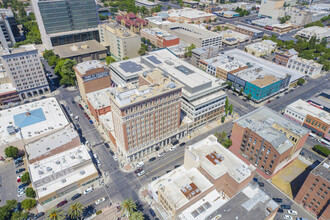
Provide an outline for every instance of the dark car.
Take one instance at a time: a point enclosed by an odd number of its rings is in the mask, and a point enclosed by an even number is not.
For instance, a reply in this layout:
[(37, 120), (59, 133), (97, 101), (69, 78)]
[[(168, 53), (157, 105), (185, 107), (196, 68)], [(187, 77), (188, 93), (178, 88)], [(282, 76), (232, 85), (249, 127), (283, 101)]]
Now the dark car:
[(267, 103), (271, 103), (270, 99), (268, 102), (267, 100)]
[(90, 124), (93, 124), (93, 121), (91, 120), (89, 120)]
[(149, 209), (150, 214), (154, 217), (156, 216), (156, 213), (151, 209)]
[(75, 200), (80, 197), (81, 197), (82, 194), (78, 193), (76, 194), (70, 199), (74, 201)]
[(22, 184), (17, 188), (19, 189), (23, 188), (29, 185), (28, 183), (24, 183)]
[(258, 182), (259, 187), (264, 187), (264, 183), (260, 182)]
[(168, 171), (165, 172), (167, 173), (172, 172), (170, 171), (172, 170), (168, 170)]
[(114, 156), (114, 152), (112, 150), (108, 151), (110, 152), (111, 156)]
[(24, 164), (23, 162), (18, 162), (20, 163), (15, 163), (15, 168), (16, 168)]
[(258, 178), (253, 178), (253, 181), (258, 182)]
[(274, 201), (280, 203), (282, 202), (282, 199), (280, 198), (273, 198)]
[(18, 157), (20, 158), (16, 158), (14, 161), (15, 163), (20, 162), (24, 161), (23, 160), (23, 157)]
[(182, 165), (178, 165), (174, 166), (174, 168), (177, 168), (181, 166)]
[(20, 163), (24, 163), (23, 162), (22, 158), (21, 160), (17, 160), (13, 161), (15, 162), (15, 165)]
[(15, 207), (14, 212), (21, 211), (21, 204), (22, 203), (18, 202), (16, 208)]
[(80, 104), (79, 103), (79, 107), (83, 110), (84, 110), (83, 106)]
[(180, 143), (179, 146), (182, 147), (186, 145), (186, 143), (184, 142), (182, 143)]
[(144, 170), (141, 168), (138, 169), (134, 171), (134, 173), (138, 173)]
[(281, 208), (284, 209), (291, 209), (291, 206), (289, 205), (281, 205)]
[(278, 211), (279, 213), (283, 213), (284, 212), (282, 208), (279, 208)]
[(157, 157), (153, 157), (149, 159), (149, 162), (151, 162), (157, 159), (155, 158)]
[(61, 202), (57, 204), (57, 208), (61, 207), (67, 203), (69, 201), (65, 200), (63, 201), (61, 201)]
[(44, 216), (44, 212), (40, 212), (34, 216), (34, 219), (37, 219), (43, 216)]
[(22, 169), (18, 169), (16, 172), (16, 174), (18, 174), (25, 171), (25, 168), (20, 168)]

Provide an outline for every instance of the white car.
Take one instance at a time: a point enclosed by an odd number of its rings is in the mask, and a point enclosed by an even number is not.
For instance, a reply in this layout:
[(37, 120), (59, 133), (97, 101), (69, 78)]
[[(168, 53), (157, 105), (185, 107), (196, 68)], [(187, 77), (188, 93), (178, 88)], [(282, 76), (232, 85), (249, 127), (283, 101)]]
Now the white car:
[(297, 211), (293, 210), (288, 210), (288, 214), (295, 215), (297, 215)]
[(105, 198), (100, 198), (102, 199), (98, 199), (95, 203), (95, 205), (101, 204), (101, 203), (105, 201)]
[(17, 180), (21, 178), (23, 174), (17, 176)]
[(101, 164), (100, 160), (97, 158), (96, 161), (98, 166), (102, 165)]
[(170, 151), (172, 151), (176, 150), (176, 147), (174, 146), (170, 148)]
[(91, 187), (89, 188), (85, 190), (84, 190), (83, 194), (86, 195), (94, 190), (95, 189)]
[(136, 167), (140, 168), (144, 166), (144, 162), (142, 160), (140, 163), (139, 161), (136, 165)]
[(158, 154), (158, 157), (162, 157), (166, 155), (166, 153), (164, 152), (162, 152)]
[(16, 195), (19, 197), (21, 197), (25, 195), (25, 190), (20, 192)]
[(98, 157), (94, 152), (93, 157), (96, 159), (98, 159)]
[(145, 174), (145, 171), (144, 170), (140, 172), (136, 175), (141, 176)]
[(118, 160), (116, 156), (113, 156), (114, 161), (117, 161)]
[(17, 190), (17, 192), (18, 194), (22, 192), (26, 192), (25, 191), (27, 187), (24, 187)]
[(289, 220), (293, 220), (293, 217), (289, 215), (284, 215), (283, 218)]

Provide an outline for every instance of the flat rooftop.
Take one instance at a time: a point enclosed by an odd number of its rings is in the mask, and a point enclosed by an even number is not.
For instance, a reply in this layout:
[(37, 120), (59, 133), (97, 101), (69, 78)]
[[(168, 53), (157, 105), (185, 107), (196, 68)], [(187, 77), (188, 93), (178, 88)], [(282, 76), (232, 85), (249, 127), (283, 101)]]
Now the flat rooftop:
[(299, 112), (304, 115), (308, 115), (307, 114), (317, 118), (328, 124), (330, 124), (330, 113), (327, 112), (307, 102), (300, 99), (296, 101), (287, 106), (287, 109), (294, 109), (294, 110)]
[(299, 57), (296, 55), (293, 56), (289, 59), (291, 59), (300, 63), (315, 67), (316, 68), (322, 67), (323, 65), (318, 63), (313, 60), (309, 60)]
[(30, 51), (37, 50), (35, 46), (32, 44), (28, 44), (30, 45), (23, 45), (17, 48), (15, 48), (7, 50), (1, 50), (0, 55), (4, 55), (3, 56), (16, 54), (23, 53)]
[[(84, 145), (79, 146), (44, 159), (28, 165), (30, 173), (31, 179), (32, 184), (36, 190), (39, 198), (48, 195), (87, 177), (94, 175), (98, 173), (93, 163), (90, 155), (87, 149)], [(48, 180), (52, 179), (52, 181)]]
[(40, 135), (43, 135), (49, 132), (52, 132), (65, 126), (69, 124), (65, 115), (56, 99), (53, 97), (29, 103), (15, 107), (0, 111), (0, 145), (7, 144), (24, 138), (25, 140), (35, 138)]
[(94, 109), (99, 109), (107, 107), (111, 106), (110, 105), (110, 100), (109, 95), (111, 91), (114, 91), (114, 88), (110, 87), (111, 88), (107, 88), (96, 91), (86, 94), (87, 99), (89, 103), (93, 106)]
[(236, 27), (244, 29), (255, 33), (263, 33), (263, 31), (253, 28), (246, 26), (240, 25), (236, 25)]
[(234, 49), (226, 51), (223, 53), (227, 56), (233, 57), (239, 61), (243, 63), (248, 64), (251, 66), (262, 68), (262, 69), (270, 74), (275, 76), (277, 78), (284, 78), (289, 74), (291, 75), (290, 84), (296, 81), (300, 78), (304, 77), (304, 74), (292, 69), (290, 69), (281, 65), (271, 62), (261, 58), (256, 57), (244, 51), (237, 49)]
[(263, 27), (269, 25), (267, 26), (272, 26), (277, 24), (281, 24), (280, 23), (278, 20), (274, 19), (267, 18), (263, 18), (261, 19), (257, 19), (252, 21), (252, 23)]
[(303, 33), (318, 34), (325, 34), (329, 36), (330, 36), (330, 28), (324, 27), (315, 26), (311, 26), (311, 27), (304, 28), (297, 32), (297, 34)]
[(259, 187), (253, 184), (251, 184), (246, 187), (239, 193), (232, 198), (222, 206), (214, 213), (213, 213), (204, 220), (212, 220), (217, 219), (221, 220), (234, 219), (266, 219), (272, 213), (279, 208), (279, 205)]
[(166, 40), (171, 40), (179, 38), (175, 35), (168, 33), (168, 32), (158, 28), (147, 28), (145, 29), (141, 29), (141, 31), (145, 32), (151, 35), (156, 36), (160, 38), (162, 38)]
[(268, 71), (261, 67), (251, 67), (240, 71), (235, 74), (236, 76), (261, 88), (265, 87), (274, 83), (280, 80), (282, 78), (277, 78), (276, 75), (273, 75), (272, 72), (268, 72)]
[(149, 0), (135, 0), (136, 3), (144, 4), (150, 6), (154, 6), (159, 5), (157, 3), (148, 1)]
[(75, 67), (79, 72), (81, 75), (85, 75), (87, 71), (97, 68), (102, 68), (106, 67), (100, 62), (102, 61), (96, 60), (92, 60), (88, 61), (82, 62), (76, 65)]
[(245, 48), (252, 49), (258, 51), (262, 53), (266, 53), (270, 51), (275, 50), (276, 46), (276, 42), (275, 45), (271, 45), (267, 43), (262, 42), (258, 42), (256, 43), (245, 46)]
[(32, 160), (37, 158), (43, 155), (49, 155), (51, 151), (56, 149), (57, 148), (69, 143), (74, 139), (78, 137), (78, 134), (71, 123), (62, 129), (44, 137), (26, 145), (25, 148), (28, 159), (28, 160)]
[(190, 8), (184, 8), (182, 9), (172, 9), (167, 11), (168, 15), (171, 17), (184, 17), (186, 18), (193, 19), (207, 17), (212, 16), (210, 17), (216, 16), (216, 15), (199, 10)]
[(172, 23), (163, 25), (170, 29), (173, 33), (176, 33), (190, 36), (190, 37), (202, 40), (203, 39), (213, 38), (218, 37), (222, 37), (220, 34), (201, 28), (191, 24), (183, 23)]
[(109, 112), (105, 114), (99, 116), (99, 119), (100, 123), (104, 125), (107, 131), (108, 131), (114, 136), (115, 136), (113, 120), (112, 116), (112, 112)]
[(247, 67), (247, 65), (246, 64), (239, 61), (233, 57), (229, 57), (224, 55), (219, 55), (219, 56), (205, 60), (203, 60), (203, 62), (209, 65), (211, 65), (215, 67), (217, 67), (227, 72), (232, 72), (230, 71), (236, 70), (240, 68)]
[(314, 103), (322, 106), (324, 110), (330, 113), (330, 89), (325, 89), (327, 90), (324, 90), (320, 93), (309, 99), (310, 101)]
[(232, 37), (237, 38), (242, 40), (246, 40), (250, 39), (250, 36), (245, 34), (239, 33), (239, 32), (228, 29), (229, 30), (225, 30), (221, 32), (219, 32), (223, 35), (223, 39), (224, 38)]
[(54, 52), (62, 58), (68, 58), (82, 55), (95, 53), (100, 52), (106, 52), (107, 50), (104, 46), (95, 40), (88, 40), (90, 41), (86, 41), (69, 44), (57, 46), (54, 47)]
[(301, 137), (309, 133), (309, 130), (298, 124), (294, 122), (282, 115), (264, 106), (257, 109), (245, 115), (234, 121), (234, 122), (238, 124), (244, 128), (248, 128), (256, 133), (272, 144), (272, 145), (280, 154), (290, 149), (293, 145), (283, 132), (281, 132), (273, 127), (277, 125), (289, 130), (293, 133), (300, 137)]
[(138, 35), (121, 25), (116, 22), (112, 22), (110, 23), (100, 24), (99, 26), (103, 27), (104, 28), (108, 31), (110, 31), (110, 32), (118, 37), (123, 38), (130, 38), (138, 36)]
[(320, 176), (329, 182), (330, 182), (330, 161), (329, 157), (326, 159), (321, 163), (314, 169), (310, 172), (317, 176)]
[(0, 84), (0, 94), (10, 93), (12, 92), (16, 92), (16, 87), (13, 86), (12, 83), (2, 83), (4, 84)]
[(216, 136), (212, 135), (186, 148), (186, 151), (194, 155), (196, 159), (198, 164), (210, 175), (215, 179), (217, 179), (224, 175), (228, 173), (232, 178), (238, 182), (241, 182), (248, 178), (256, 168), (252, 165), (248, 165), (227, 149), (217, 142)]
[(201, 54), (202, 54), (209, 52), (211, 49), (216, 50), (220, 49), (216, 46), (211, 45), (209, 46), (201, 47), (193, 49), (192, 52), (200, 55)]

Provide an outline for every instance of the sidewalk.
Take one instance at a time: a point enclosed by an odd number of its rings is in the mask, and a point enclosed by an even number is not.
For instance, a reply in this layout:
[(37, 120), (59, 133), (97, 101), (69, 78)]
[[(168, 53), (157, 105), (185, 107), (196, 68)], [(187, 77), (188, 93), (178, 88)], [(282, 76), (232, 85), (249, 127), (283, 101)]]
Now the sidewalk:
[(102, 209), (102, 213), (93, 218), (93, 220), (105, 220), (103, 219), (115, 220), (119, 219), (123, 220), (127, 220), (130, 219), (126, 217), (122, 217), (121, 212), (120, 210), (119, 212), (116, 206), (117, 205), (112, 205), (112, 206)]

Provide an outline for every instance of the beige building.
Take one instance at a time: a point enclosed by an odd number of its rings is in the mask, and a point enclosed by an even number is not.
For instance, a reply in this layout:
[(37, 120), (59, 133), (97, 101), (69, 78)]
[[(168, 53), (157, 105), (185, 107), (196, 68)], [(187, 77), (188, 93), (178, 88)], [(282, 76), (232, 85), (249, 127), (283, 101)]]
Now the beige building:
[(214, 14), (205, 12), (200, 10), (189, 8), (185, 8), (181, 9), (172, 9), (167, 11), (168, 16), (167, 20), (172, 22), (187, 23), (193, 23), (197, 24), (200, 23), (204, 23), (204, 21), (206, 21), (213, 20), (218, 17)]
[(274, 42), (270, 40), (265, 40), (261, 42), (259, 42), (245, 46), (245, 52), (246, 52), (253, 55), (257, 57), (269, 55), (275, 51), (277, 43)]
[(312, 27), (304, 28), (300, 30), (296, 33), (296, 35), (303, 38), (307, 38), (309, 40), (313, 35), (314, 37), (315, 35), (316, 39), (321, 40), (324, 38), (329, 39), (330, 37), (330, 28), (325, 27), (313, 26)]
[(284, 0), (265, 0), (261, 1), (260, 9), (259, 11), (259, 15), (261, 15), (269, 17), (275, 20), (277, 20), (280, 16), (282, 12), (282, 8), (284, 4)]
[(248, 42), (251, 40), (251, 36), (244, 34), (228, 29), (229, 30), (222, 31), (221, 33), (223, 37), (222, 38), (222, 43), (227, 45), (230, 46), (236, 45), (241, 43)]
[(117, 23), (107, 23), (105, 24), (100, 24), (99, 27), (100, 42), (105, 46), (110, 48), (111, 55), (115, 57), (116, 59), (121, 60), (126, 57), (132, 58), (139, 56), (138, 51), (141, 45), (141, 41), (140, 36), (134, 33), (123, 26), (122, 26)]

